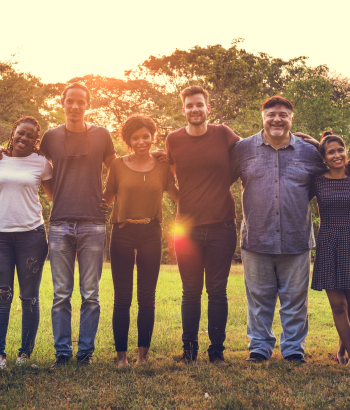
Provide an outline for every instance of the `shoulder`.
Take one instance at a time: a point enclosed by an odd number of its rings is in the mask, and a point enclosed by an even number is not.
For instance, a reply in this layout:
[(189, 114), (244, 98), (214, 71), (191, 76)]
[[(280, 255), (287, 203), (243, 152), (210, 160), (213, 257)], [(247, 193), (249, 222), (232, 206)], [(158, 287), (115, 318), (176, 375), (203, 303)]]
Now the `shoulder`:
[(324, 177), (324, 174), (318, 174), (313, 176), (312, 180), (314, 184), (318, 184), (322, 181), (326, 181), (328, 179)]
[(186, 135), (185, 128), (186, 127), (182, 127), (182, 128), (176, 130), (169, 133), (167, 137), (168, 142), (169, 141), (173, 141), (173, 140), (185, 135)]
[(168, 173), (170, 170), (170, 166), (168, 162), (160, 162), (156, 160), (155, 168), (157, 169), (161, 172)]
[(111, 136), (109, 131), (107, 128), (99, 126), (92, 124), (90, 128), (88, 128), (88, 133), (90, 132), (99, 136), (100, 137), (110, 138)]
[(61, 125), (61, 126), (47, 130), (44, 134), (41, 140), (40, 144), (40, 148), (43, 149), (45, 154), (48, 154), (48, 150), (57, 142), (55, 141), (61, 141), (62, 138), (64, 138), (64, 125)]
[(32, 154), (31, 155), (31, 159), (35, 162), (37, 162), (45, 166), (50, 163), (44, 155), (39, 153), (34, 153)]
[(218, 134), (227, 135), (225, 134), (233, 132), (229, 127), (223, 124), (209, 124), (208, 123), (207, 128), (209, 132), (214, 132)]
[(309, 143), (304, 141), (302, 138), (295, 136), (295, 146), (298, 148), (308, 152), (311, 153), (319, 155), (319, 153), (317, 149), (313, 145)]
[(260, 134), (255, 134), (255, 135), (242, 139), (236, 142), (235, 147), (236, 148), (245, 148), (253, 145), (257, 143), (257, 139), (259, 135)]
[(113, 159), (111, 163), (110, 168), (117, 168), (121, 166), (122, 164), (123, 166), (123, 160), (122, 158), (124, 157), (118, 157), (114, 159)]
[(323, 161), (320, 155), (318, 150), (312, 145), (306, 142), (301, 138), (295, 136), (296, 140), (294, 145), (295, 151), (295, 155), (297, 155), (304, 159), (303, 160), (314, 164), (317, 165), (323, 164)]
[(64, 124), (57, 127), (50, 129), (49, 129), (44, 133), (43, 138), (53, 138), (58, 135), (62, 133), (64, 133)]

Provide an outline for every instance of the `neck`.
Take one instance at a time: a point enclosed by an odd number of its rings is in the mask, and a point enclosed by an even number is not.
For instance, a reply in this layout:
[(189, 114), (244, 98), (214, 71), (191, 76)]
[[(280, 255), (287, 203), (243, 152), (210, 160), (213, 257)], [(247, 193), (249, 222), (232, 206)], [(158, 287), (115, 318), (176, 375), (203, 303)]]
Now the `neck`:
[(81, 121), (75, 122), (69, 121), (67, 118), (66, 126), (67, 130), (71, 131), (72, 132), (84, 132), (86, 128), (85, 127), (85, 123), (83, 118)]
[(148, 152), (144, 154), (138, 154), (134, 152), (131, 156), (132, 160), (135, 162), (140, 164), (149, 162), (149, 160), (153, 158), (152, 155)]
[(206, 133), (207, 131), (207, 123), (206, 121), (199, 125), (193, 125), (189, 123), (188, 124), (186, 128), (187, 133), (192, 136), (200, 136)]
[(345, 169), (345, 167), (343, 167), (338, 169), (330, 168), (329, 171), (330, 177), (333, 179), (342, 179), (346, 178)]
[(290, 142), (290, 136), (289, 132), (285, 135), (280, 136), (282, 137), (276, 137), (269, 135), (263, 129), (263, 135), (266, 141), (276, 149), (278, 149), (286, 145)]

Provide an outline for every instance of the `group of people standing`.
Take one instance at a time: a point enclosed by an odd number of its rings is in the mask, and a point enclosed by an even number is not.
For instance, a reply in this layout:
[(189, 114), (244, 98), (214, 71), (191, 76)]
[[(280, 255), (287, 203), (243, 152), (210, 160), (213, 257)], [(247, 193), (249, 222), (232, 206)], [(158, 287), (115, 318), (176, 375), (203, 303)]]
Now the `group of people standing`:
[[(39, 290), (43, 267), (49, 247), (54, 294), (51, 314), (56, 356), (53, 368), (66, 364), (72, 357), (71, 300), (74, 283), (74, 268), (76, 256), (78, 260), (80, 293), (82, 298), (77, 359), (79, 365), (90, 365), (100, 316), (99, 289), (105, 243), (105, 211), (112, 202), (110, 254), (114, 291), (113, 330), (118, 366), (126, 366), (134, 265), (137, 264), (138, 334), (138, 364), (146, 363), (154, 325), (156, 288), (161, 260), (162, 197), (165, 190), (178, 204), (175, 238), (175, 249), (183, 290), (181, 310), (183, 330), (183, 362), (188, 363), (198, 360), (198, 336), (204, 278), (208, 297), (209, 362), (224, 365), (225, 333), (228, 313), (227, 284), (232, 259), (236, 246), (235, 203), (230, 191), (230, 185), (240, 177), (242, 184), (243, 219), (241, 233), (241, 242), (248, 310), (249, 361), (258, 362), (270, 359), (276, 340), (272, 327), (276, 301), (279, 296), (282, 330), (280, 347), (284, 359), (304, 363), (305, 340), (308, 330), (307, 300), (310, 269), (310, 250), (314, 245), (309, 199), (316, 195), (319, 204), (321, 223), (312, 286), (316, 290), (326, 289), (340, 338), (340, 345), (334, 360), (346, 364), (346, 351), (350, 354), (350, 329), (348, 307), (350, 292), (350, 181), (346, 174), (347, 161), (345, 144), (340, 136), (328, 135), (319, 143), (307, 135), (290, 133), (293, 117), (293, 105), (281, 96), (273, 96), (264, 102), (262, 108), (263, 130), (249, 138), (241, 139), (228, 126), (207, 124), (210, 108), (208, 92), (199, 86), (187, 87), (180, 94), (187, 126), (169, 134), (166, 141), (167, 162), (159, 151), (151, 151), (157, 131), (155, 121), (142, 114), (133, 114), (121, 126), (120, 135), (130, 151), (128, 155), (117, 159), (111, 137), (107, 129), (84, 122), (84, 115), (90, 106), (90, 91), (78, 82), (65, 87), (61, 101), (66, 117), (66, 124), (47, 131), (40, 142), (40, 124), (32, 117), (23, 117), (14, 124), (8, 144), (0, 160), (0, 355), (0, 370), (6, 367), (6, 336), (12, 299), (15, 267), (17, 271), (22, 305), (22, 342), (16, 362), (19, 366), (29, 359), (34, 347), (39, 321)], [(47, 243), (37, 192), (40, 184), (53, 202)], [(101, 171), (103, 162), (108, 170), (108, 178), (103, 192)]]

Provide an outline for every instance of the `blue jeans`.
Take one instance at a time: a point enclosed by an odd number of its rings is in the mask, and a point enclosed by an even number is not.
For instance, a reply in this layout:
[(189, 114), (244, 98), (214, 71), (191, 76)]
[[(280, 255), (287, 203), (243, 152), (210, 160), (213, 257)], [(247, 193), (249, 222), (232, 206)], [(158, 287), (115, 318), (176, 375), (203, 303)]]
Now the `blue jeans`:
[(105, 224), (101, 222), (77, 221), (55, 221), (50, 223), (49, 236), (50, 260), (52, 273), (54, 294), (52, 310), (52, 323), (56, 356), (72, 357), (71, 300), (74, 284), (74, 270), (76, 254), (78, 259), (80, 279), (79, 283), (82, 300), (80, 314), (80, 323), (77, 358), (91, 356), (95, 347), (95, 339), (100, 315), (99, 292), (99, 282), (102, 274), (103, 258), (105, 243)]
[(286, 254), (272, 255), (253, 252), (242, 249), (242, 253), (248, 309), (248, 318), (247, 333), (250, 340), (249, 351), (262, 354), (267, 358), (271, 356), (276, 342), (276, 338), (273, 332), (272, 327), (277, 297), (280, 299), (280, 307), (279, 311), (282, 328), (280, 343), (281, 352), (284, 357), (294, 354), (304, 355), (305, 347), (305, 340), (308, 330), (308, 290), (310, 270), (310, 251), (299, 254)]
[(203, 288), (205, 274), (206, 289), (208, 294), (208, 333), (211, 344), (208, 350), (209, 354), (215, 351), (224, 351), (225, 332), (228, 313), (227, 290), (227, 282), (232, 260), (236, 245), (236, 229), (235, 220), (224, 223), (196, 226), (183, 234), (177, 234), (175, 238), (175, 250), (183, 287), (182, 305), (183, 345), (184, 350), (198, 351), (198, 335), (201, 312), (201, 296)]
[(33, 230), (22, 232), (0, 232), (0, 355), (6, 357), (5, 349), (6, 343), (6, 337), (13, 294), (15, 268), (16, 266), (20, 292), (20, 297), (22, 304), (22, 342), (19, 351), (30, 356), (33, 351), (40, 318), (39, 290), (42, 276), (42, 272), (48, 249), (44, 225), (42, 225)]
[(116, 351), (118, 352), (127, 351), (129, 325), (130, 319), (130, 308), (132, 300), (133, 286), (133, 271), (136, 260), (137, 270), (137, 296), (139, 308), (137, 321), (138, 333), (138, 347), (150, 347), (154, 324), (155, 310), (155, 299), (156, 287), (160, 268), (162, 247), (161, 242), (162, 231), (158, 220), (153, 220), (148, 224), (126, 224), (123, 228), (119, 228), (118, 224), (114, 224), (112, 229), (110, 246), (111, 264), (115, 295), (114, 297), (113, 328)]

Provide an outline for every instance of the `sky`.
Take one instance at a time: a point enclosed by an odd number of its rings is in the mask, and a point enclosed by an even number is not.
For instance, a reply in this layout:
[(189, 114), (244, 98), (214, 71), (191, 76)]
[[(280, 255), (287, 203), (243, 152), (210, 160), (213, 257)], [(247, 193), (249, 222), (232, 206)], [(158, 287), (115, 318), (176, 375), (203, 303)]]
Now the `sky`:
[(251, 52), (264, 52), (274, 57), (288, 59), (300, 56), (307, 56), (309, 66), (327, 64), (330, 70), (350, 78), (350, 56), (349, 52), (350, 32), (349, 18), (350, 14), (350, 0), (310, 0), (278, 1), (238, 0), (180, 0), (171, 2), (162, 0), (111, 0), (58, 0), (3, 0), (1, 7), (0, 42), (0, 61), (7, 62), (16, 53), (14, 60), (18, 61), (17, 70), (24, 72), (29, 72), (47, 82), (66, 82), (74, 77), (91, 74), (122, 78), (125, 70), (135, 68), (151, 55), (170, 55), (176, 48), (187, 50), (197, 45), (202, 47), (218, 44), (229, 47), (232, 40), (240, 37), (245, 39), (241, 47)]

